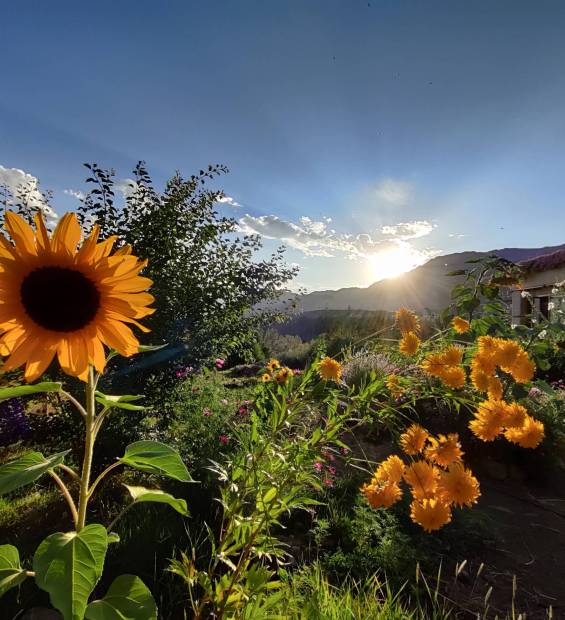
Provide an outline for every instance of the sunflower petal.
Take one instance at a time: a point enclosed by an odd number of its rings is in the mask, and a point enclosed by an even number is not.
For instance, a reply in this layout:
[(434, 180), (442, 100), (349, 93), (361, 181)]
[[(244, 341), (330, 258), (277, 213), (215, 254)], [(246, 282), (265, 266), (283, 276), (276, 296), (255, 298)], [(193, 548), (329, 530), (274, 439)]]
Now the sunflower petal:
[(59, 222), (54, 232), (52, 239), (52, 248), (55, 253), (60, 253), (72, 257), (76, 251), (76, 249), (81, 237), (81, 229), (75, 214), (73, 213), (66, 213)]
[(20, 216), (11, 211), (7, 211), (5, 217), (5, 224), (7, 229), (17, 248), (22, 255), (28, 254), (33, 256), (37, 254), (34, 232), (30, 225)]
[(36, 239), (37, 243), (37, 247), (45, 253), (51, 251), (51, 244), (48, 232), (45, 225), (42, 214), (39, 211), (34, 217), (37, 233)]

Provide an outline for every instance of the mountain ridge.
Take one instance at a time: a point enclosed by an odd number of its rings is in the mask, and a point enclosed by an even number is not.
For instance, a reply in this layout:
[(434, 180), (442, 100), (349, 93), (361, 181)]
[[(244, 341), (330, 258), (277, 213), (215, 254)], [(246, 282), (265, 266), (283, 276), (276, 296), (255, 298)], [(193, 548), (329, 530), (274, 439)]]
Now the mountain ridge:
[(461, 281), (461, 277), (448, 277), (446, 273), (467, 267), (466, 261), (494, 255), (514, 262), (518, 262), (565, 248), (565, 244), (554, 246), (546, 246), (539, 248), (502, 248), (485, 252), (473, 251), (465, 251), (438, 256), (415, 268), (397, 277), (378, 281), (365, 288), (357, 287), (345, 287), (340, 289), (316, 291), (299, 296), (297, 300), (297, 310), (304, 312), (319, 310), (381, 310), (390, 311), (404, 305), (418, 312), (441, 310), (449, 304), (450, 292), (454, 285)]

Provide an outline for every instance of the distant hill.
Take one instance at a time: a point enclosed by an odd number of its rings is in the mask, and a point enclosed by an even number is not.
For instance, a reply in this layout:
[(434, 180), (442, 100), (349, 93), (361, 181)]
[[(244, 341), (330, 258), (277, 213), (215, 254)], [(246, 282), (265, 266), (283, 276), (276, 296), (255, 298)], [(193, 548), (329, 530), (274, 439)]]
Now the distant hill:
[(511, 261), (517, 262), (565, 248), (564, 245), (539, 248), (507, 248), (485, 252), (466, 252), (443, 255), (432, 259), (426, 263), (398, 277), (379, 281), (366, 288), (354, 287), (335, 290), (317, 291), (298, 297), (297, 310), (303, 312), (322, 310), (377, 310), (392, 311), (401, 306), (407, 306), (418, 312), (422, 312), (426, 310), (437, 311), (446, 307), (450, 301), (450, 291), (461, 278), (445, 276), (449, 272), (468, 267), (465, 261), (489, 256), (493, 254)]

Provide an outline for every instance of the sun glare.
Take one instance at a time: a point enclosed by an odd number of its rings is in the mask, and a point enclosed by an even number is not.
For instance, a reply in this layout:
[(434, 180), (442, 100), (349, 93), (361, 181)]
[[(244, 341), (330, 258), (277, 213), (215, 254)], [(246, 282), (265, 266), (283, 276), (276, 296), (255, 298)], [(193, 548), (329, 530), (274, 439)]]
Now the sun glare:
[(410, 270), (423, 263), (425, 260), (420, 253), (410, 248), (399, 247), (386, 250), (374, 255), (369, 258), (372, 270), (372, 275), (375, 281), (396, 277)]

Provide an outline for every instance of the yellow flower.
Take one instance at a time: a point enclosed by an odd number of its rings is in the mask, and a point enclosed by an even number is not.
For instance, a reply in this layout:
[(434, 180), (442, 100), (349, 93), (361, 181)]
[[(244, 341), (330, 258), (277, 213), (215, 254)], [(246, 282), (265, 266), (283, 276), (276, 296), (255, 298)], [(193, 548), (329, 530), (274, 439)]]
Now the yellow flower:
[(453, 318), (452, 324), (454, 329), (458, 334), (462, 334), (468, 332), (470, 328), (470, 322), (461, 317), (457, 316)]
[(281, 385), (286, 384), (293, 375), (293, 373), (291, 369), (287, 367), (284, 367), (275, 374), (274, 378), (277, 383)]
[(405, 471), (405, 465), (402, 459), (395, 455), (392, 455), (382, 462), (380, 464), (375, 473), (374, 480), (381, 482), (392, 482), (397, 483), (401, 481)]
[(480, 336), (477, 340), (479, 354), (485, 358), (489, 358), (497, 354), (501, 340), (497, 338), (490, 336)]
[(489, 400), (500, 400), (503, 395), (503, 386), (501, 380), (496, 376), (492, 376), (488, 378), (488, 389), (487, 387), (488, 395)]
[(457, 366), (462, 363), (463, 353), (463, 348), (453, 345), (451, 345), (441, 352), (441, 358), (445, 365), (450, 366)]
[(527, 409), (523, 406), (517, 403), (511, 403), (506, 406), (506, 416), (504, 424), (506, 428), (522, 427), (524, 424), (528, 415)]
[(271, 375), (267, 373), (264, 373), (261, 378), (262, 382), (266, 383), (270, 381), (271, 379)]
[(536, 448), (542, 441), (544, 437), (544, 426), (542, 422), (535, 419), (531, 416), (527, 415), (522, 426), (518, 427), (511, 427), (506, 429), (505, 434), (506, 439), (524, 448)]
[(517, 342), (510, 340), (501, 340), (495, 358), (497, 365), (506, 372), (511, 372), (511, 370), (517, 357), (523, 350)]
[(400, 308), (395, 314), (396, 325), (403, 335), (412, 332), (418, 335), (421, 328), (419, 319), (415, 313), (406, 308)]
[(333, 359), (329, 357), (325, 357), (319, 362), (318, 367), (318, 372), (321, 377), (326, 380), (332, 380), (338, 382), (340, 381), (342, 373), (342, 367), (340, 363)]
[(437, 439), (430, 437), (429, 440), (430, 444), (425, 451), (425, 456), (438, 465), (445, 467), (455, 462), (460, 460), (464, 453), (461, 449), (459, 438), (457, 433), (447, 434), (447, 436), (440, 434)]
[(402, 494), (399, 485), (393, 482), (387, 482), (383, 483), (378, 483), (364, 484), (361, 490), (371, 507), (376, 508), (384, 507), (387, 508), (391, 506), (401, 498)]
[(435, 467), (426, 461), (422, 460), (413, 463), (407, 467), (404, 476), (404, 480), (410, 485), (413, 496), (417, 499), (422, 499), (432, 497), (436, 491), (439, 475), (439, 470)]
[(429, 353), (426, 357), (422, 365), (423, 370), (430, 376), (441, 377), (445, 370), (445, 363), (441, 354), (435, 353)]
[(418, 349), (420, 344), (420, 340), (415, 332), (406, 332), (400, 342), (399, 349), (402, 353), (408, 356), (412, 356), (416, 353)]
[(527, 383), (532, 380), (536, 368), (534, 363), (526, 352), (522, 350), (517, 355), (513, 365), (510, 369), (510, 372), (512, 376), (517, 383)]
[(465, 385), (466, 377), (465, 370), (461, 367), (453, 367), (445, 370), (441, 378), (446, 385), (455, 389), (461, 388)]
[(392, 374), (387, 377), (386, 381), (386, 385), (388, 389), (391, 393), (394, 398), (397, 398), (401, 396), (403, 392), (403, 389), (401, 385), (399, 377), (395, 374)]
[(470, 422), (469, 427), (476, 436), (484, 441), (492, 441), (502, 432), (505, 422), (507, 414), (506, 403), (503, 401), (489, 401), (491, 400), (480, 403), (475, 414), (475, 418)]
[(448, 503), (452, 503), (460, 507), (466, 506), (471, 507), (477, 500), (480, 495), (479, 483), (469, 470), (465, 468), (462, 463), (457, 462), (450, 465), (448, 471), (441, 472), (438, 487), (438, 493), (441, 498)]
[(451, 510), (448, 504), (440, 499), (431, 498), (433, 499), (425, 499), (421, 501), (414, 500), (411, 505), (411, 517), (412, 521), (422, 526), (425, 531), (430, 532), (439, 529), (451, 521)]
[(471, 372), (471, 380), (475, 388), (479, 391), (483, 392), (487, 392), (489, 388), (490, 379), (491, 377), (480, 369), (473, 368)]
[(427, 431), (418, 424), (412, 424), (400, 437), (400, 445), (404, 452), (409, 455), (415, 455), (421, 452), (429, 435)]
[(0, 353), (7, 357), (2, 370), (9, 371), (26, 364), (25, 379), (30, 382), (40, 378), (56, 354), (63, 371), (86, 382), (89, 364), (102, 373), (106, 362), (105, 345), (128, 357), (139, 351), (139, 342), (127, 323), (147, 332), (136, 320), (153, 313), (154, 309), (148, 307), (155, 299), (146, 292), (153, 282), (139, 274), (147, 263), (132, 255), (130, 246), (124, 246), (110, 256), (116, 237), (98, 243), (99, 227), (94, 225), (91, 235), (80, 244), (82, 232), (75, 214), (69, 213), (62, 217), (52, 235), (48, 234), (41, 215), (35, 217), (36, 231), (19, 216), (9, 211), (5, 214), (5, 226), (13, 242), (0, 233), (0, 289), (3, 293), (0, 308)]
[(485, 353), (483, 353), (479, 350), (473, 357), (471, 363), (471, 367), (472, 371), (481, 372), (489, 376), (493, 374), (496, 368), (496, 363), (494, 355)]
[(281, 364), (278, 360), (274, 358), (270, 360), (266, 366), (267, 370), (271, 373), (280, 368)]

